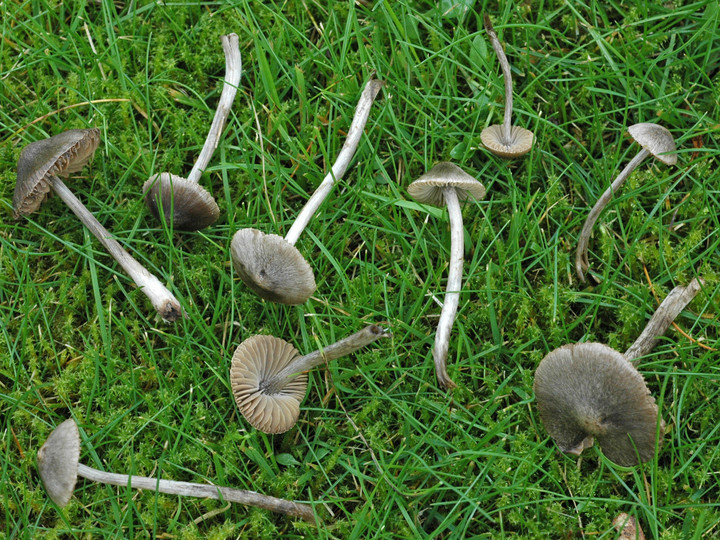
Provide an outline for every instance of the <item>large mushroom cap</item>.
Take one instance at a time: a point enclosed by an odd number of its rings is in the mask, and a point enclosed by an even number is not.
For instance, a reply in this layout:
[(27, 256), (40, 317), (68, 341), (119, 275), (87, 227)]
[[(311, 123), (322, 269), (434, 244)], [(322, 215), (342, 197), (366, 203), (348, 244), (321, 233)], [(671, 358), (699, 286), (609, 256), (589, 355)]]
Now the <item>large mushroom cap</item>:
[(212, 195), (203, 187), (196, 183), (179, 176), (168, 173), (160, 173), (149, 178), (143, 186), (144, 200), (149, 210), (157, 220), (162, 221), (161, 211), (167, 221), (172, 221), (174, 229), (192, 231), (203, 229), (214, 223), (219, 217), (219, 208)]
[(50, 435), (37, 454), (37, 460), (39, 472), (43, 484), (51, 499), (61, 508), (67, 505), (72, 495), (76, 483), (80, 451), (80, 438), (78, 429), (74, 420), (68, 419), (59, 425)]
[(541, 421), (562, 452), (578, 454), (597, 440), (605, 455), (612, 461), (623, 466), (638, 465), (637, 455), (643, 463), (654, 456), (658, 413), (654, 398), (650, 394), (642, 376), (622, 354), (601, 343), (581, 343), (566, 345), (554, 350), (541, 361), (535, 373), (534, 389)]
[(304, 398), (307, 386), (307, 374), (301, 374), (290, 380), (278, 393), (268, 394), (263, 387), (263, 382), (279, 372), (300, 354), (295, 348), (283, 340), (272, 336), (261, 335), (252, 337), (242, 342), (237, 348), (233, 356), (230, 373), (231, 388), (237, 405), (241, 413), (252, 426), (261, 431), (274, 434), (286, 432), (294, 426), (299, 416), (301, 402)]
[(628, 129), (630, 135), (645, 149), (662, 162), (668, 165), (675, 165), (677, 161), (676, 147), (675, 142), (670, 132), (664, 127), (657, 124), (649, 123), (640, 123), (632, 125)]
[(419, 202), (436, 206), (444, 206), (445, 202), (443, 190), (447, 187), (455, 187), (459, 201), (469, 198), (482, 199), (485, 195), (485, 187), (477, 180), (457, 166), (449, 162), (439, 162), (427, 172), (408, 186), (408, 193)]
[(505, 141), (503, 134), (503, 125), (490, 125), (481, 132), (481, 141), (486, 148), (496, 155), (506, 158), (515, 158), (520, 157), (529, 152), (533, 145), (534, 141), (534, 136), (531, 131), (519, 126), (511, 126), (510, 131), (510, 141)]
[(14, 218), (18, 218), (22, 215), (29, 215), (40, 207), (50, 189), (49, 179), (53, 176), (66, 176), (71, 173), (80, 171), (85, 164), (91, 159), (100, 142), (100, 130), (96, 128), (76, 129), (66, 131), (49, 138), (31, 143), (24, 147), (19, 158), (17, 168), (17, 178), (13, 201)]
[(237, 230), (231, 242), (231, 254), (234, 267), (245, 284), (263, 298), (272, 301), (290, 305), (297, 305), (306, 301), (316, 289), (314, 274), (311, 267), (297, 249), (278, 235), (264, 233), (255, 229), (249, 228)]

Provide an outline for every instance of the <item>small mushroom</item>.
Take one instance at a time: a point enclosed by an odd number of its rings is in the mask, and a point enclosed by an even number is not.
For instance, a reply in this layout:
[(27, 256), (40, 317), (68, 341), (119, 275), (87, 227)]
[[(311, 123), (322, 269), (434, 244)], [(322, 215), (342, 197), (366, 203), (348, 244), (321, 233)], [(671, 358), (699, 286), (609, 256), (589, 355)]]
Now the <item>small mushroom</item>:
[(342, 178), (357, 148), (370, 112), (371, 106), (384, 82), (373, 79), (366, 84), (359, 101), (344, 144), (332, 168), (302, 209), (284, 239), (277, 235), (264, 233), (252, 228), (237, 230), (231, 242), (231, 253), (234, 266), (243, 282), (260, 296), (268, 300), (290, 305), (297, 305), (305, 302), (316, 289), (315, 276), (310, 266), (295, 245), (300, 235), (322, 203), (329, 194), (335, 182)]
[[(575, 455), (592, 446), (596, 438), (607, 458), (620, 466), (632, 466), (649, 460), (655, 455), (658, 408), (642, 376), (633, 364), (650, 351), (675, 318), (700, 290), (701, 281), (695, 278), (687, 287), (675, 287), (658, 308), (641, 335), (624, 355), (601, 343), (581, 343), (565, 345), (549, 353), (540, 363), (535, 373), (534, 390), (541, 421), (561, 451)], [(665, 425), (660, 418), (660, 437)]]
[(408, 186), (408, 193), (419, 202), (436, 206), (447, 205), (451, 232), (451, 248), (448, 279), (445, 298), (437, 328), (433, 353), (437, 379), (442, 388), (447, 389), (457, 387), (447, 374), (446, 366), (449, 344), (449, 334), (457, 312), (462, 281), (464, 241), (461, 206), (459, 201), (471, 198), (478, 200), (485, 196), (485, 188), (481, 183), (457, 166), (449, 162), (441, 162)]
[(162, 493), (200, 498), (210, 498), (262, 508), (271, 511), (299, 517), (311, 523), (315, 523), (313, 510), (309, 505), (290, 501), (265, 495), (252, 491), (211, 485), (105, 472), (79, 463), (80, 449), (80, 437), (78, 427), (72, 418), (61, 423), (50, 435), (37, 454), (37, 460), (40, 477), (50, 498), (62, 509), (67, 505), (73, 493), (78, 476), (97, 482), (136, 489), (146, 489)]
[(147, 206), (155, 218), (161, 221), (161, 213), (178, 230), (193, 231), (205, 228), (214, 223), (219, 216), (219, 208), (212, 195), (198, 183), (218, 145), (226, 119), (229, 115), (240, 81), (242, 70), (241, 56), (238, 44), (238, 35), (232, 34), (221, 36), (226, 62), (226, 71), (224, 85), (210, 129), (200, 154), (187, 179), (167, 172), (154, 175), (147, 180), (143, 186), (144, 199)]
[(533, 132), (519, 126), (512, 126), (511, 121), (513, 101), (512, 82), (510, 66), (493, 26), (488, 16), (484, 14), (484, 26), (490, 38), (492, 46), (498, 57), (503, 74), (505, 86), (505, 101), (504, 120), (502, 125), (492, 125), (484, 129), (481, 133), (481, 140), (484, 146), (496, 155), (507, 158), (521, 157), (531, 150), (534, 140)]
[(237, 348), (233, 356), (230, 373), (231, 386), (238, 409), (252, 426), (265, 433), (276, 434), (286, 432), (294, 426), (298, 419), (300, 411), (300, 405), (305, 396), (307, 385), (307, 371), (317, 366), (349, 354), (381, 338), (392, 336), (389, 331), (377, 325), (370, 325), (362, 330), (327, 347), (301, 357), (294, 347), (280, 338), (264, 335), (254, 336), (243, 341)]
[(22, 151), (17, 165), (17, 179), (13, 201), (14, 214), (16, 219), (23, 215), (29, 215), (40, 207), (50, 190), (54, 191), (70, 208), (83, 223), (105, 247), (149, 299), (162, 318), (167, 321), (175, 321), (183, 314), (182, 309), (176, 299), (163, 284), (123, 248), (74, 195), (58, 176), (66, 176), (70, 173), (79, 171), (91, 159), (100, 142), (100, 130), (96, 128), (68, 130), (49, 138), (28, 144)]
[(579, 237), (577, 246), (575, 264), (577, 275), (581, 281), (585, 283), (585, 273), (589, 267), (588, 254), (588, 244), (592, 229), (600, 214), (613, 196), (621, 187), (634, 169), (651, 154), (666, 165), (673, 165), (677, 163), (676, 145), (670, 132), (665, 128), (659, 125), (650, 123), (640, 123), (629, 126), (628, 131), (633, 139), (641, 145), (642, 149), (626, 166), (593, 206), (585, 222)]

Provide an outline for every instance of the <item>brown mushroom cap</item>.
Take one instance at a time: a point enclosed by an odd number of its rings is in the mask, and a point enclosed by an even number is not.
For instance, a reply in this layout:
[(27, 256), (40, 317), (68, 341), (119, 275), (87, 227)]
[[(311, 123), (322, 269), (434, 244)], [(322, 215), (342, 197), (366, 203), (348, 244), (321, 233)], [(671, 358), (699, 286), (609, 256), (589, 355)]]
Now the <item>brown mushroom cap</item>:
[(61, 508), (67, 505), (72, 495), (76, 483), (80, 451), (80, 438), (78, 429), (74, 420), (68, 419), (59, 425), (50, 435), (37, 454), (37, 462), (40, 476), (44, 486), (51, 499)]
[(668, 165), (675, 165), (677, 161), (676, 147), (675, 142), (670, 132), (664, 127), (657, 124), (649, 123), (640, 123), (632, 125), (628, 129), (629, 133), (639, 144), (656, 158)]
[(38, 209), (51, 189), (49, 179), (53, 176), (66, 176), (71, 173), (80, 171), (85, 164), (91, 159), (100, 142), (100, 130), (96, 128), (76, 129), (66, 131), (49, 138), (31, 143), (24, 147), (19, 158), (17, 168), (17, 178), (13, 200), (14, 218), (18, 218), (22, 215), (28, 215)]
[(230, 373), (231, 388), (237, 405), (241, 413), (252, 426), (261, 431), (274, 434), (286, 432), (294, 426), (299, 416), (301, 402), (305, 396), (308, 378), (305, 372), (290, 380), (278, 393), (267, 394), (262, 384), (285, 367), (294, 359), (299, 356), (298, 352), (293, 346), (281, 339), (271, 336), (263, 335), (252, 337), (242, 342), (237, 348), (233, 356)]
[(449, 162), (439, 162), (427, 172), (408, 186), (408, 193), (419, 202), (436, 206), (445, 206), (444, 192), (445, 187), (455, 187), (459, 201), (470, 197), (479, 200), (485, 196), (485, 187), (477, 180), (454, 164)]
[(538, 409), (543, 425), (562, 451), (578, 455), (596, 439), (607, 457), (612, 461), (623, 466), (638, 465), (638, 456), (643, 463), (654, 456), (658, 415), (657, 406), (646, 385), (642, 376), (622, 354), (605, 345), (598, 343), (580, 343), (566, 345), (552, 351), (540, 363), (535, 374), (534, 388)]
[(175, 229), (189, 231), (200, 230), (213, 224), (219, 217), (219, 208), (212, 195), (203, 187), (197, 183), (170, 173), (161, 173), (150, 178), (143, 184), (144, 201), (152, 214), (157, 220), (162, 221), (161, 210), (167, 221), (172, 222)]
[(491, 125), (481, 131), (481, 141), (486, 148), (496, 155), (506, 158), (513, 158), (520, 157), (529, 152), (533, 145), (534, 141), (534, 135), (531, 131), (519, 126), (511, 126), (510, 131), (511, 141), (504, 141), (502, 125)]
[(249, 228), (237, 230), (231, 242), (231, 254), (234, 267), (245, 284), (262, 297), (268, 300), (290, 305), (297, 305), (306, 301), (316, 289), (314, 274), (311, 267), (296, 248), (278, 235), (264, 233), (255, 229)]

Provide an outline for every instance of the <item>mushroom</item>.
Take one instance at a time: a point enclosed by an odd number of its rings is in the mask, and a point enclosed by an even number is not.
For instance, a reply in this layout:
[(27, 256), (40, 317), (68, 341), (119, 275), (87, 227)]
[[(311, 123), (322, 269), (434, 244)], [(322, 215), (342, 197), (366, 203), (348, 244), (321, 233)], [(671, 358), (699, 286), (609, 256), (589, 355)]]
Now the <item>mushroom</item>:
[(676, 145), (670, 132), (665, 128), (659, 125), (651, 123), (638, 123), (629, 127), (628, 131), (633, 139), (641, 145), (642, 149), (626, 166), (593, 206), (585, 222), (579, 237), (576, 253), (575, 266), (580, 281), (585, 282), (585, 273), (589, 267), (588, 254), (588, 244), (592, 229), (600, 214), (613, 196), (621, 187), (634, 169), (651, 154), (666, 165), (673, 165), (677, 163)]
[[(540, 363), (535, 373), (534, 388), (541, 421), (561, 451), (575, 455), (592, 446), (596, 438), (607, 458), (620, 466), (632, 466), (649, 460), (655, 455), (658, 414), (657, 406), (635, 365), (641, 357), (650, 352), (675, 318), (700, 290), (702, 281), (694, 278), (689, 285), (675, 287), (658, 308), (640, 336), (623, 355), (602, 343), (581, 343), (565, 345), (549, 353)], [(660, 418), (660, 438), (664, 429), (664, 423)]]
[(507, 158), (516, 158), (524, 155), (531, 149), (534, 141), (534, 136), (532, 132), (519, 126), (512, 126), (511, 121), (513, 100), (511, 71), (509, 63), (489, 17), (485, 13), (484, 18), (485, 29), (490, 38), (492, 46), (498, 57), (503, 74), (505, 86), (505, 101), (504, 120), (502, 125), (492, 125), (484, 129), (481, 133), (481, 140), (484, 146), (496, 155)]
[(147, 206), (155, 218), (161, 221), (161, 212), (175, 229), (190, 231), (200, 230), (214, 223), (219, 216), (219, 209), (212, 195), (198, 183), (218, 145), (225, 122), (230, 112), (241, 77), (242, 65), (237, 35), (233, 33), (221, 37), (226, 63), (226, 72), (222, 93), (207, 137), (200, 154), (187, 179), (167, 172), (154, 175), (147, 180), (143, 186), (144, 199)]
[(485, 196), (485, 188), (481, 183), (457, 166), (449, 162), (440, 162), (414, 182), (408, 186), (408, 193), (419, 202), (436, 206), (447, 205), (451, 232), (451, 248), (448, 279), (445, 298), (437, 328), (433, 353), (437, 379), (442, 388), (449, 389), (457, 387), (447, 374), (446, 366), (449, 344), (449, 334), (457, 312), (462, 281), (462, 275), (464, 244), (462, 213), (459, 201), (471, 198), (478, 200)]
[(97, 482), (124, 487), (152, 490), (162, 493), (200, 498), (209, 498), (239, 503), (302, 518), (311, 523), (315, 522), (313, 510), (311, 506), (261, 494), (253, 491), (203, 484), (105, 472), (79, 463), (80, 449), (80, 437), (77, 425), (73, 419), (66, 419), (52, 432), (37, 454), (38, 469), (43, 484), (51, 499), (62, 509), (67, 505), (73, 493), (78, 476)]
[(254, 228), (241, 229), (236, 232), (231, 242), (231, 253), (234, 266), (243, 282), (260, 296), (268, 300), (290, 305), (297, 305), (305, 302), (316, 289), (314, 273), (302, 254), (295, 248), (295, 244), (312, 217), (329, 194), (335, 182), (342, 178), (357, 148), (373, 102), (384, 82), (374, 79), (366, 84), (359, 101), (344, 144), (331, 170), (326, 176), (300, 212), (284, 239), (277, 235), (264, 233)]
[(176, 321), (183, 313), (178, 301), (163, 284), (124, 249), (74, 195), (58, 176), (67, 176), (73, 172), (78, 172), (92, 157), (100, 142), (100, 130), (96, 128), (68, 130), (49, 138), (28, 144), (22, 151), (18, 160), (17, 179), (13, 201), (14, 216), (17, 220), (22, 215), (28, 215), (38, 209), (51, 189), (65, 202), (81, 221), (98, 239), (148, 298), (162, 318), (167, 321)]
[(314, 367), (347, 355), (381, 338), (392, 336), (388, 330), (377, 325), (370, 325), (362, 330), (333, 344), (301, 357), (295, 347), (280, 338), (266, 335), (253, 336), (240, 343), (233, 356), (230, 373), (231, 388), (239, 410), (251, 425), (264, 433), (277, 434), (286, 432), (294, 426), (299, 417), (300, 405), (305, 396), (308, 378), (306, 372)]

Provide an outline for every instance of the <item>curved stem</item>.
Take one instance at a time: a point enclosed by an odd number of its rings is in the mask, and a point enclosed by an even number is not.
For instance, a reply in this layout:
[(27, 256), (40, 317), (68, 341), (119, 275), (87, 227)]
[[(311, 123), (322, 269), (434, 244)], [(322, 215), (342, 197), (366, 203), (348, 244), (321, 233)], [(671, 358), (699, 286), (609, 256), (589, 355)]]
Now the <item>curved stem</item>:
[(580, 281), (585, 282), (585, 272), (589, 266), (589, 262), (587, 253), (589, 240), (593, 227), (600, 214), (613, 196), (621, 187), (634, 169), (651, 153), (643, 148), (626, 166), (593, 206), (584, 224), (579, 237), (577, 246), (575, 263), (576, 271)]
[(201, 152), (186, 180), (197, 183), (208, 164), (219, 142), (224, 124), (230, 112), (240, 80), (242, 71), (242, 63), (238, 43), (238, 36), (233, 33), (221, 37), (226, 61), (226, 73), (222, 92), (212, 124)]
[(158, 479), (154, 478), (105, 472), (87, 466), (83, 464), (78, 464), (78, 475), (93, 481), (112, 485), (157, 491), (162, 493), (201, 498), (209, 498), (228, 501), (261, 508), (272, 511), (299, 517), (311, 523), (315, 522), (313, 511), (311, 506), (265, 495), (252, 491), (204, 484)]
[(281, 390), (287, 383), (298, 375), (317, 366), (350, 354), (361, 348), (370, 344), (378, 339), (392, 335), (388, 330), (377, 325), (371, 325), (358, 332), (324, 348), (296, 358), (289, 364), (275, 375), (261, 384), (260, 389), (267, 394), (274, 394)]
[(447, 206), (450, 223), (451, 241), (449, 270), (445, 295), (442, 309), (436, 332), (433, 354), (437, 379), (442, 388), (449, 389), (457, 387), (447, 374), (446, 365), (449, 346), (449, 336), (457, 312), (462, 281), (463, 256), (464, 244), (462, 214), (456, 190), (452, 187), (445, 187), (444, 196)]
[(325, 177), (298, 215), (285, 237), (286, 242), (294, 245), (312, 217), (330, 193), (335, 182), (341, 179), (346, 171), (351, 160), (357, 149), (362, 134), (369, 115), (370, 109), (373, 102), (384, 83), (380, 80), (372, 79), (366, 84), (359, 101), (344, 144), (331, 170)]
[(503, 126), (503, 144), (511, 145), (511, 120), (513, 103), (512, 82), (510, 66), (498, 37), (488, 16), (484, 14), (484, 26), (490, 38), (492, 46), (498, 58), (501, 68), (503, 74), (505, 90), (505, 105)]
[(178, 301), (159, 279), (152, 274), (125, 250), (75, 196), (67, 186), (57, 177), (53, 175), (48, 182), (54, 191), (67, 205), (90, 231), (96, 237), (142, 291), (149, 299), (162, 318), (167, 321), (175, 321), (184, 314)]

